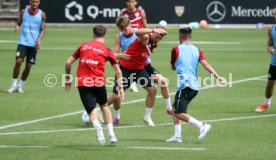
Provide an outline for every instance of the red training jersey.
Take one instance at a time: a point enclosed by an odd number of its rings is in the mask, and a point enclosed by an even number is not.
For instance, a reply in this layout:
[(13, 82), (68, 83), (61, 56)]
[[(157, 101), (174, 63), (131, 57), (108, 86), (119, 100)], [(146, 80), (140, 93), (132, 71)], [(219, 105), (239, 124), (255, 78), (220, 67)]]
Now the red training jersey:
[(110, 61), (111, 65), (117, 64), (117, 61), (115, 56), (111, 49), (107, 48), (103, 43), (93, 40), (93, 41), (84, 43), (77, 49), (76, 49), (72, 55), (74, 58), (79, 59), (79, 61), (77, 69), (78, 83), (78, 87), (81, 86), (91, 87), (92, 86), (100, 86), (104, 85), (105, 81), (105, 67), (106, 61)]
[(142, 28), (142, 10), (138, 8), (133, 12), (131, 12), (126, 9), (125, 9), (122, 11), (120, 16), (125, 16), (129, 17), (132, 29), (133, 28), (138, 28), (138, 29)]
[(126, 68), (132, 70), (139, 70), (144, 68), (147, 63), (146, 64), (146, 59), (151, 56), (150, 55), (154, 49), (157, 45), (150, 42), (148, 43), (150, 44), (145, 45), (138, 41), (138, 39), (137, 37), (134, 41), (125, 52), (127, 54), (131, 56), (130, 60), (128, 60), (120, 59), (120, 65), (121, 65)]

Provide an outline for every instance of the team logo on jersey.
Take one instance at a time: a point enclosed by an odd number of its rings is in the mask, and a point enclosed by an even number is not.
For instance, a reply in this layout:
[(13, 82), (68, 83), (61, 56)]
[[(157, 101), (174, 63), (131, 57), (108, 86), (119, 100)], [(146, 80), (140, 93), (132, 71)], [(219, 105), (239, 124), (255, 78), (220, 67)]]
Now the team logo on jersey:
[(20, 56), (20, 52), (18, 50), (16, 53), (16, 57)]
[(180, 17), (184, 14), (185, 8), (184, 6), (175, 6), (175, 12), (178, 17)]
[(139, 13), (135, 13), (135, 16), (136, 18), (140, 16), (140, 14)]

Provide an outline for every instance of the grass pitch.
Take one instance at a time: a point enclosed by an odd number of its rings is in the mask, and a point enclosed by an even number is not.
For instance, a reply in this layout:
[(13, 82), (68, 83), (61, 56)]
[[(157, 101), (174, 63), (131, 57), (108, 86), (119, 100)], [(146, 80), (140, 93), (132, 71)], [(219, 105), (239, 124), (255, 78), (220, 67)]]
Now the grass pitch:
[[(13, 28), (1, 27), (0, 32), (0, 123), (0, 160), (53, 160), (83, 159), (111, 160), (117, 159), (126, 160), (134, 159), (145, 160), (176, 160), (183, 159), (200, 160), (204, 159), (213, 160), (244, 160), (275, 159), (276, 142), (275, 133), (276, 112), (274, 107), (262, 113), (255, 113), (254, 109), (264, 101), (264, 92), (266, 81), (264, 77), (267, 73), (270, 57), (266, 51), (267, 29), (201, 29), (193, 31), (193, 42), (204, 52), (207, 59), (217, 72), (228, 79), (231, 72), (233, 83), (232, 87), (210, 87), (202, 86), (203, 88), (189, 106), (188, 112), (199, 120), (204, 120), (213, 126), (204, 141), (200, 142), (196, 139), (199, 134), (198, 129), (192, 126), (183, 124), (182, 129), (183, 143), (166, 143), (165, 140), (174, 134), (171, 117), (165, 114), (165, 104), (162, 98), (157, 98), (152, 117), (157, 126), (152, 128), (144, 125), (143, 121), (145, 92), (141, 87), (139, 93), (126, 92), (125, 105), (123, 105), (121, 115), (123, 123), (115, 128), (115, 132), (119, 140), (119, 144), (111, 145), (107, 144), (103, 146), (97, 144), (94, 130), (82, 124), (80, 112), (83, 108), (77, 91), (74, 87), (68, 94), (62, 89), (61, 83), (65, 60), (82, 42), (91, 40), (91, 27), (48, 27), (42, 43), (42, 47), (37, 57), (37, 63), (33, 68), (24, 88), (25, 94), (6, 94), (6, 89), (10, 86), (13, 66), (15, 62), (15, 50), (17, 46), (18, 33), (13, 32)], [(157, 69), (170, 80), (170, 92), (174, 94), (176, 86), (176, 75), (170, 68), (170, 52), (172, 47), (178, 44), (177, 29), (169, 29), (168, 34), (160, 44), (155, 54), (152, 55), (153, 65)], [(49, 74), (57, 76), (57, 84), (53, 87), (44, 86), (44, 77)], [(108, 34), (107, 45), (112, 48), (114, 36), (118, 32), (113, 28), (109, 28)], [(199, 76), (203, 79), (211, 76), (199, 66)], [(114, 77), (110, 66), (107, 62), (107, 77)], [(112, 89), (108, 87), (108, 95), (111, 94)], [(76, 63), (72, 70), (75, 76)], [(171, 95), (172, 103), (175, 97)], [(132, 102), (138, 98), (139, 102)]]

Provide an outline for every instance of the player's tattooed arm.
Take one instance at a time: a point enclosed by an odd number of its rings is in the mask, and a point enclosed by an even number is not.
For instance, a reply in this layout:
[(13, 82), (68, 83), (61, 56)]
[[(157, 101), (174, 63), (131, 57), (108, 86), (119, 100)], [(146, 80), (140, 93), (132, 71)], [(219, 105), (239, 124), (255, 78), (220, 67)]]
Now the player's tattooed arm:
[(17, 22), (15, 28), (15, 32), (18, 32), (20, 29), (20, 27), (22, 23), (22, 19), (25, 9), (22, 9), (20, 14), (17, 20)]
[(40, 49), (41, 41), (44, 36), (46, 28), (46, 15), (43, 11), (42, 16), (42, 22), (40, 30), (40, 34), (36, 42), (36, 48), (39, 49)]

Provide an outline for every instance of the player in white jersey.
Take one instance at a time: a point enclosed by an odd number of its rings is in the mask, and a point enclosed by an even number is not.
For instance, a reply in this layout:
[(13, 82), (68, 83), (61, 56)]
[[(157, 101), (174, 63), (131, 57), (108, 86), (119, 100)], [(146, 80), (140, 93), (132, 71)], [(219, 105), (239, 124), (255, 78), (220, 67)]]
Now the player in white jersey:
[[(16, 62), (13, 71), (13, 75), (12, 84), (10, 88), (8, 89), (8, 93), (15, 93), (13, 92), (23, 93), (23, 86), (30, 72), (31, 68), (32, 65), (35, 64), (37, 51), (40, 47), (41, 41), (44, 35), (46, 27), (46, 16), (44, 12), (38, 8), (39, 4), (40, 4), (40, 0), (29, 0), (30, 6), (28, 6), (24, 9), (22, 10), (17, 22), (15, 29), (17, 33), (21, 27), (21, 31), (16, 54)], [(17, 83), (20, 72), (20, 69), (21, 65), (24, 61), (24, 60), (26, 56), (26, 65), (21, 77), (21, 80)]]

